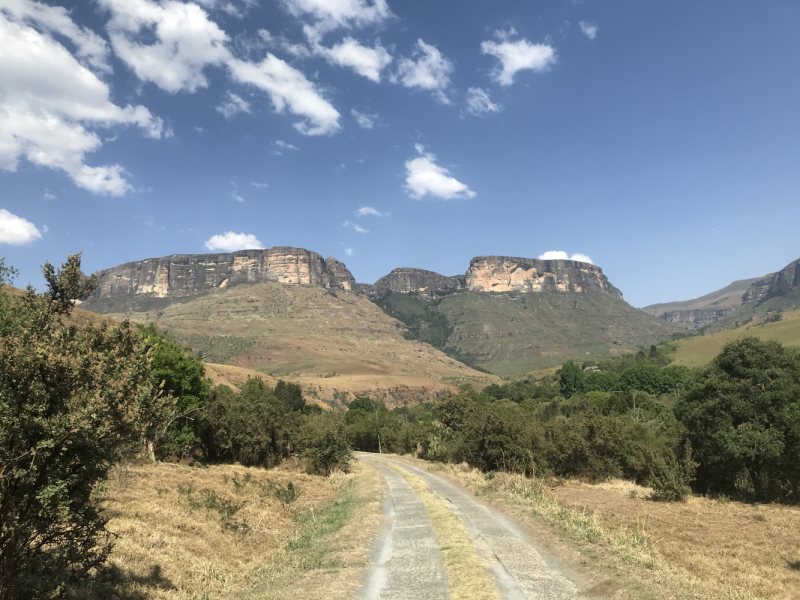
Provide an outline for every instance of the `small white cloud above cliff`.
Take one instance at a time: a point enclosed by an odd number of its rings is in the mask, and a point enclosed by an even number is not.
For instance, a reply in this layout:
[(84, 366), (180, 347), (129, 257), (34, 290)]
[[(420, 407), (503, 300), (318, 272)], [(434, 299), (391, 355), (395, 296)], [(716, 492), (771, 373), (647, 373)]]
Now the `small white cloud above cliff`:
[(579, 25), (582, 32), (591, 40), (595, 40), (599, 28), (597, 24), (584, 21), (580, 21)]
[(407, 171), (406, 184), (406, 189), (410, 196), (417, 199), (421, 199), (428, 195), (447, 200), (455, 199), (472, 198), (477, 195), (468, 186), (449, 175), (448, 169), (435, 164), (436, 157), (431, 153), (426, 152), (424, 146), (416, 143), (415, 148), (419, 156), (404, 163)]
[(389, 213), (383, 213), (372, 207), (367, 206), (363, 206), (353, 213), (358, 217), (366, 216), (370, 215), (371, 216), (377, 216), (379, 217), (388, 216)]
[(537, 257), (541, 260), (569, 260), (594, 264), (590, 257), (587, 255), (576, 253), (570, 256), (565, 251), (548, 251)]
[(359, 233), (367, 233), (370, 231), (363, 228), (357, 224), (351, 222), (347, 220), (345, 220), (342, 225), (347, 228), (350, 228)]
[(346, 255), (351, 256), (355, 253), (354, 249), (350, 248), (346, 248), (344, 251)]
[(255, 235), (242, 233), (237, 234), (231, 231), (219, 235), (215, 235), (205, 242), (205, 247), (210, 251), (233, 252), (246, 249), (264, 249), (263, 244), (257, 239)]

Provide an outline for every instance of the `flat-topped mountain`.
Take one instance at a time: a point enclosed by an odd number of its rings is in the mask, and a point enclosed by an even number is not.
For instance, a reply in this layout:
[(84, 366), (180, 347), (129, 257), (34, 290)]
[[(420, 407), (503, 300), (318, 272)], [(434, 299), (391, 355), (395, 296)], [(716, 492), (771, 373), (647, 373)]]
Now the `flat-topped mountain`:
[(387, 292), (413, 294), (426, 299), (438, 299), (459, 291), (486, 292), (565, 292), (569, 293), (600, 292), (622, 299), (622, 293), (610, 283), (601, 268), (590, 263), (568, 260), (547, 260), (499, 256), (479, 256), (471, 259), (469, 267), (464, 275), (446, 276), (427, 270), (399, 267), (370, 286), (359, 286), (372, 297), (377, 297)]
[(293, 285), (306, 285), (333, 289), (350, 290), (356, 287), (355, 279), (345, 265), (334, 258), (323, 259), (321, 255), (304, 249), (288, 247), (276, 247), (268, 249), (246, 250), (229, 253), (194, 255), (180, 254), (132, 262), (99, 271), (97, 286), (91, 297), (82, 306), (101, 313), (129, 310), (158, 308), (168, 305), (174, 299), (196, 296), (217, 289), (243, 284), (274, 282)]

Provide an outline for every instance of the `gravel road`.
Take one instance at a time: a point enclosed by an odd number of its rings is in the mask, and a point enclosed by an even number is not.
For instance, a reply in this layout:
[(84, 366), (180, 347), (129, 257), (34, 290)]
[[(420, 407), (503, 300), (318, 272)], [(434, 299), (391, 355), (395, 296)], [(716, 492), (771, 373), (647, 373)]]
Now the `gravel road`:
[(358, 460), (379, 470), (386, 482), (388, 490), (385, 499), (385, 523), (374, 550), (371, 564), (360, 598), (364, 600), (430, 600), (450, 598), (447, 574), (443, 565), (438, 541), (424, 505), (403, 474), (416, 476), (463, 521), (483, 565), (493, 578), (500, 598), (511, 600), (531, 599), (561, 600), (582, 597), (579, 587), (570, 577), (566, 569), (540, 548), (526, 532), (505, 515), (481, 502), (458, 485), (412, 465), (380, 455), (357, 453)]

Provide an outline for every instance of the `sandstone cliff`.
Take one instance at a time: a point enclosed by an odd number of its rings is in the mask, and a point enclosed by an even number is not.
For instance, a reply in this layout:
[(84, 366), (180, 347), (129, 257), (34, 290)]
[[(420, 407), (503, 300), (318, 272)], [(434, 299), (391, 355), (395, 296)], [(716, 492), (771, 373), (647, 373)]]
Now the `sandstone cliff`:
[(707, 309), (677, 310), (664, 312), (659, 317), (672, 323), (691, 324), (696, 325), (716, 321), (736, 311), (737, 307), (726, 307), (728, 308)]
[(303, 285), (350, 290), (356, 286), (354, 278), (345, 265), (334, 258), (323, 259), (321, 255), (302, 249), (286, 247), (275, 247), (262, 250), (245, 250), (232, 253), (196, 255), (182, 254), (127, 263), (116, 267), (99, 271), (97, 286), (93, 294), (84, 304), (85, 308), (96, 309), (116, 299), (125, 300), (133, 298), (176, 298), (206, 293), (216, 288), (223, 288), (245, 283), (277, 282), (292, 285)]
[(791, 263), (778, 272), (755, 281), (745, 292), (742, 297), (743, 303), (758, 302), (783, 295), (795, 288), (800, 287), (800, 259)]
[(374, 297), (389, 291), (400, 293), (413, 293), (425, 299), (434, 299), (448, 295), (455, 291), (500, 292), (525, 291), (558, 293), (603, 292), (622, 300), (622, 293), (610, 283), (600, 268), (592, 264), (567, 260), (545, 260), (497, 256), (480, 256), (472, 259), (465, 275), (449, 277), (421, 269), (400, 268), (381, 278), (371, 286), (361, 286), (362, 290)]

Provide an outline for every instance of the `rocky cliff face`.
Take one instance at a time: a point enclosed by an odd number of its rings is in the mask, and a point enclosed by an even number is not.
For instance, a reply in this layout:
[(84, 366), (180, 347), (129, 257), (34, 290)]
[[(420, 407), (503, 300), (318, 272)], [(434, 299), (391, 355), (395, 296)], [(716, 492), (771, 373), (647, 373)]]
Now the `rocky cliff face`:
[(742, 297), (743, 303), (758, 302), (785, 294), (795, 288), (800, 287), (800, 259), (789, 264), (785, 268), (778, 272), (760, 279), (753, 283), (745, 292)]
[(371, 286), (363, 286), (363, 290), (370, 296), (380, 295), (388, 291), (399, 293), (414, 293), (425, 299), (436, 299), (458, 290), (465, 289), (464, 276), (447, 277), (431, 271), (409, 268), (397, 268), (387, 275), (381, 278)]
[(672, 323), (692, 324), (696, 325), (716, 321), (736, 311), (737, 307), (726, 307), (728, 308), (710, 309), (676, 310), (664, 312), (659, 317)]
[(493, 291), (497, 292), (518, 291), (547, 292), (570, 292), (575, 293), (596, 291), (607, 293), (622, 300), (622, 293), (610, 283), (599, 267), (589, 263), (566, 260), (548, 260), (495, 256), (481, 256), (473, 258), (465, 277), (467, 288), (472, 291)]
[(361, 286), (362, 290), (374, 297), (389, 291), (400, 293), (413, 293), (427, 299), (435, 299), (459, 290), (502, 292), (520, 291), (577, 293), (595, 291), (604, 292), (621, 299), (623, 294), (610, 283), (599, 267), (588, 263), (565, 260), (548, 260), (495, 256), (480, 256), (472, 259), (469, 268), (463, 276), (447, 277), (431, 271), (407, 268), (400, 268), (381, 278), (373, 286)]
[(176, 255), (128, 263), (112, 268), (99, 271), (97, 286), (91, 297), (84, 304), (88, 309), (104, 300), (139, 296), (157, 298), (188, 296), (238, 284), (270, 281), (293, 285), (305, 285), (349, 290), (355, 287), (355, 280), (345, 265), (334, 258), (323, 259), (319, 254), (302, 249), (286, 247), (276, 247), (264, 250), (245, 250), (232, 253), (197, 255)]

